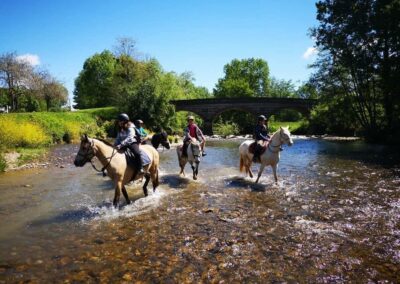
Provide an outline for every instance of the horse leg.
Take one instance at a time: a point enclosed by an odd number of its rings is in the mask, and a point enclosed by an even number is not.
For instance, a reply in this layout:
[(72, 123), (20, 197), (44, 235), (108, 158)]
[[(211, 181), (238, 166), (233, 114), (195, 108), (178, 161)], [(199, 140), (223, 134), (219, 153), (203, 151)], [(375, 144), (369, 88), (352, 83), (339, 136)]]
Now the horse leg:
[(120, 197), (120, 193), (122, 186), (122, 182), (120, 181), (119, 180), (116, 184), (115, 189), (115, 193), (113, 203), (113, 205), (116, 209), (118, 206), (118, 205)]
[(192, 163), (191, 166), (193, 173), (193, 179), (196, 180), (197, 180), (196, 172), (195, 167)]
[(277, 173), (277, 165), (273, 165), (275, 166), (271, 166), (272, 168), (275, 181), (276, 184), (278, 182)]
[(148, 195), (147, 186), (150, 180), (150, 174), (146, 173), (145, 176), (145, 182), (143, 186), (143, 191), (145, 196), (147, 197)]
[(127, 192), (125, 186), (122, 186), (122, 192), (126, 200), (127, 204), (130, 204), (131, 202), (130, 200)]
[(151, 172), (151, 177), (153, 188), (153, 192), (157, 191), (156, 190), (156, 188), (159, 184), (159, 180), (158, 169), (154, 170), (156, 171)]
[(255, 183), (258, 183), (260, 177), (264, 170), (265, 166), (264, 164), (261, 164), (258, 174), (258, 176)]

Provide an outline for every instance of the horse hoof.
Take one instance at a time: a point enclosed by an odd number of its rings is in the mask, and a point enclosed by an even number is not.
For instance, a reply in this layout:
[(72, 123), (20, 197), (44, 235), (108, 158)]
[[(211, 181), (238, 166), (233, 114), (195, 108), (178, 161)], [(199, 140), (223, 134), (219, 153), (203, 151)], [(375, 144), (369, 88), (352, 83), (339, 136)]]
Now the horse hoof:
[(195, 180), (197, 180), (197, 177), (195, 176), (192, 178)]

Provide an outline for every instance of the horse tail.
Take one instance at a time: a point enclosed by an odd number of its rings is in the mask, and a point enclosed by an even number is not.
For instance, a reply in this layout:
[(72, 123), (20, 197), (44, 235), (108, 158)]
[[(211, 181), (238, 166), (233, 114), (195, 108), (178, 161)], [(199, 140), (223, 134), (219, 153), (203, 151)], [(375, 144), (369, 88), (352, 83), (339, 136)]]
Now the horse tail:
[(244, 164), (244, 160), (242, 155), (240, 155), (240, 172), (243, 172)]

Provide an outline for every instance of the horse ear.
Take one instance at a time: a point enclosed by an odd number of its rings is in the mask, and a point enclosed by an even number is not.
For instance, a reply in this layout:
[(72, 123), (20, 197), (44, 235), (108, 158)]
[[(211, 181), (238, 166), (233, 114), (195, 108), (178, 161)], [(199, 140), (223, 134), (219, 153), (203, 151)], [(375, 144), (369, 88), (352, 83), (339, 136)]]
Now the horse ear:
[(290, 125), (288, 125), (287, 128), (289, 130)]
[(280, 125), (280, 130), (282, 130), (283, 129)]
[(86, 142), (88, 141), (88, 138), (87, 134), (84, 134), (83, 136), (82, 134), (81, 141)]

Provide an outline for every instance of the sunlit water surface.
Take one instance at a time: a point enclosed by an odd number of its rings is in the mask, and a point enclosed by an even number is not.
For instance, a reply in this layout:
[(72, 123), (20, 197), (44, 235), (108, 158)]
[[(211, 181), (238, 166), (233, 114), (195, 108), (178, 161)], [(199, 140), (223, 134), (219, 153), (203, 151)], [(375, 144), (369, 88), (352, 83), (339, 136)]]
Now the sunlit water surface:
[(270, 168), (266, 169), (258, 185), (238, 171), (238, 147), (241, 141), (221, 141), (208, 143), (207, 155), (200, 164), (199, 181), (192, 181), (190, 167), (186, 167), (186, 177), (179, 176), (175, 149), (161, 151), (161, 184), (155, 193), (144, 199), (140, 183), (126, 187), (134, 204), (126, 206), (123, 197), (119, 210), (111, 207), (114, 191), (112, 182), (98, 174), (88, 165), (83, 168), (75, 168), (72, 163), (78, 146), (69, 145), (56, 148), (49, 168), (10, 172), (0, 175), (0, 283), (27, 282), (61, 282), (108, 283), (141, 281), (158, 283), (241, 282), (263, 283), (270, 282), (307, 282), (316, 283), (358, 282), (400, 282), (400, 183), (399, 152), (392, 148), (353, 142), (331, 142), (314, 139), (296, 139), (293, 147), (286, 147), (282, 153), (278, 171), (279, 182), (275, 185)]

